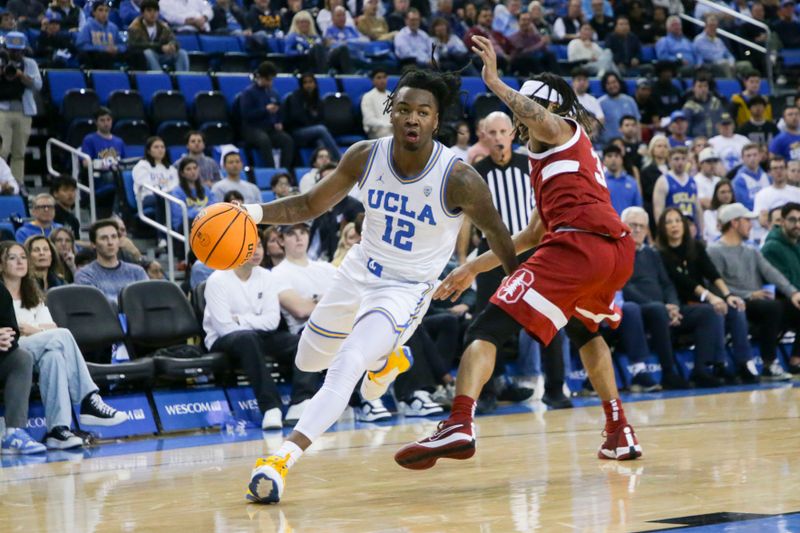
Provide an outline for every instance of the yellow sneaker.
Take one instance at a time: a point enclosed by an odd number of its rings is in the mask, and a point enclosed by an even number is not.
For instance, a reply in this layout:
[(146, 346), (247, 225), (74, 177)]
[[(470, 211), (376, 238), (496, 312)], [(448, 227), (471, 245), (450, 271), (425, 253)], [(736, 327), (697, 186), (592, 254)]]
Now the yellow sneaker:
[(290, 456), (284, 457), (273, 455), (271, 456), (258, 458), (251, 474), (251, 478), (246, 496), (249, 501), (257, 503), (278, 503), (282, 495), (285, 484), (285, 480), (288, 470), (287, 462)]
[(389, 354), (386, 362), (383, 368), (378, 371), (367, 371), (361, 383), (360, 392), (363, 399), (368, 401), (372, 401), (378, 399), (383, 396), (391, 383), (402, 373), (408, 371), (413, 364), (413, 357), (411, 351), (408, 347), (402, 346)]

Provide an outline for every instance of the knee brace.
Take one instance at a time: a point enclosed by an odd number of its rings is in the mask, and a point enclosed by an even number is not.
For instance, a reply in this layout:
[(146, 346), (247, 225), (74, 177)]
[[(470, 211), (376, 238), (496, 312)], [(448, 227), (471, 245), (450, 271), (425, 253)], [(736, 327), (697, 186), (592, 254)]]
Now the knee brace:
[(473, 340), (482, 340), (494, 344), (498, 349), (513, 335), (517, 334), (521, 328), (520, 324), (508, 314), (497, 306), (491, 303), (489, 303), (468, 328), (466, 336), (466, 342), (468, 346)]
[(565, 330), (570, 341), (579, 349), (595, 338), (600, 336), (599, 332), (592, 332), (587, 328), (583, 322), (575, 318), (571, 318), (566, 325)]
[(295, 362), (298, 369), (305, 372), (318, 372), (327, 369), (341, 346), (342, 340), (338, 339), (329, 339), (315, 335), (315, 339), (311, 339), (312, 334), (308, 334), (304, 333), (301, 337), (298, 346)]

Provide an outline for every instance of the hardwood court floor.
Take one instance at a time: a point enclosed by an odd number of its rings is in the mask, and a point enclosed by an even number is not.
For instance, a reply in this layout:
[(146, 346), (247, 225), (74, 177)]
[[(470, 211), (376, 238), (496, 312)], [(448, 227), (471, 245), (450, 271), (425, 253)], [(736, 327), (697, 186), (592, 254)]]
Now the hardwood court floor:
[(479, 452), (468, 462), (443, 461), (429, 472), (410, 472), (397, 467), (391, 457), (400, 444), (429, 433), (435, 421), (326, 434), (290, 472), (283, 503), (275, 507), (245, 504), (244, 491), (254, 457), (281, 439), (256, 440), (130, 454), (51, 463), (18, 465), (0, 469), (0, 532), (80, 533), (129, 531), (192, 532), (468, 532), (497, 533), (534, 531), (646, 531), (680, 527), (662, 520), (703, 514), (710, 523), (730, 516), (713, 513), (752, 513), (779, 517), (688, 529), (692, 531), (800, 531), (800, 493), (800, 389), (789, 387), (628, 403), (627, 416), (637, 429), (645, 451), (643, 460), (621, 463), (597, 460), (594, 453), (600, 441), (601, 418), (599, 407), (478, 418)]

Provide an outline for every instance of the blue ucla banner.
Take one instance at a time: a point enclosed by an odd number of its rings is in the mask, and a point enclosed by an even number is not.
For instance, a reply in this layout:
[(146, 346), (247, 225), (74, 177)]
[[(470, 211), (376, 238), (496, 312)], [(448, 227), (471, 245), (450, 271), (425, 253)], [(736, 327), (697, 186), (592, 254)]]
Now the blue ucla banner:
[(153, 396), (163, 431), (175, 431), (220, 425), (230, 419), (231, 413), (224, 390), (220, 388), (203, 388), (190, 390), (174, 391), (154, 391)]
[(246, 386), (240, 387), (232, 387), (226, 389), (226, 393), (233, 411), (233, 416), (238, 420), (242, 420), (246, 422), (247, 427), (260, 427), (262, 416), (253, 392), (251, 387)]
[[(90, 425), (82, 425), (81, 429), (93, 433), (99, 438), (105, 439), (139, 435), (153, 434), (158, 433), (154, 415), (148, 401), (147, 396), (143, 393), (134, 393), (114, 396), (104, 397), (104, 401), (117, 410), (125, 412), (128, 416), (128, 420), (124, 423), (109, 427)], [(73, 407), (75, 415), (79, 420), (80, 405), (76, 404)]]
[[(28, 419), (25, 429), (31, 437), (38, 441), (42, 441), (47, 431), (46, 422), (43, 405), (39, 402), (29, 402)], [(0, 414), (4, 414), (5, 410), (5, 406), (0, 406)], [(5, 423), (2, 427), (5, 428)]]

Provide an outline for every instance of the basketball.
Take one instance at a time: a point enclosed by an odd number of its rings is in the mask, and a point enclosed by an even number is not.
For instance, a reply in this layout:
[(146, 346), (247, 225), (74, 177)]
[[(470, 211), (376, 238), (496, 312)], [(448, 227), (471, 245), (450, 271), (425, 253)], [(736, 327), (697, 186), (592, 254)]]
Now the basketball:
[(253, 256), (259, 237), (256, 225), (243, 209), (236, 205), (228, 203), (218, 203), (207, 207), (198, 214), (192, 225), (190, 237), (191, 248), (199, 260), (204, 264), (216, 270), (226, 270), (239, 267)]

